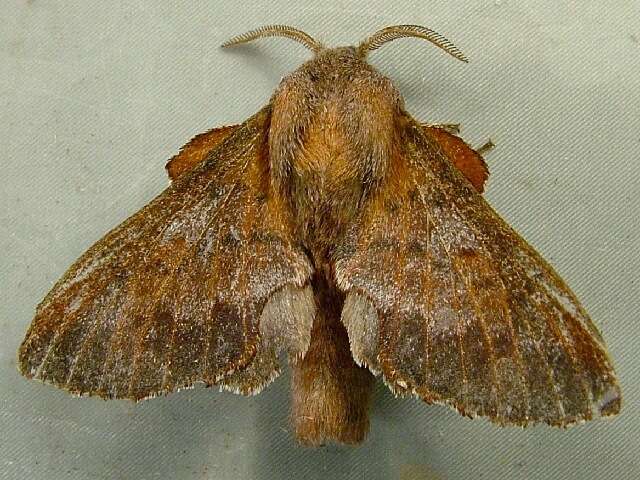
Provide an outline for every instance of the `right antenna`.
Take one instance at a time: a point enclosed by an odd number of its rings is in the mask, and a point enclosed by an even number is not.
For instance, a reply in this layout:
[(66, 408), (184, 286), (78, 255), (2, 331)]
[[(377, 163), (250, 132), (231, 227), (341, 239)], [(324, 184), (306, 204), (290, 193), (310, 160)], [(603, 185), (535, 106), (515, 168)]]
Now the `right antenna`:
[(412, 37), (420, 38), (429, 41), (454, 57), (468, 64), (468, 60), (464, 55), (454, 44), (438, 33), (428, 28), (416, 25), (397, 25), (390, 26), (378, 31), (368, 38), (357, 47), (358, 57), (365, 58), (369, 52), (377, 49), (386, 43), (399, 38)]

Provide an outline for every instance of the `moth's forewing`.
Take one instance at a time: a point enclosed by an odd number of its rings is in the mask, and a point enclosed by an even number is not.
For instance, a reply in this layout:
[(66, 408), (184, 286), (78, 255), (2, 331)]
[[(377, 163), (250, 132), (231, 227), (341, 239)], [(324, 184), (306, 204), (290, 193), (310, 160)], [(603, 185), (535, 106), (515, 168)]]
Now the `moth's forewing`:
[[(554, 271), (514, 230), (510, 228), (445, 156), (433, 137), (423, 133), (422, 127), (408, 117), (401, 133), (403, 148), (393, 160), (393, 173), (369, 200), (337, 249), (336, 274), (338, 283), (363, 313), (358, 319), (345, 312), (347, 328), (359, 321), (366, 324), (349, 330), (353, 353), (361, 356), (364, 363), (379, 368), (390, 387), (398, 393), (412, 392), (429, 402), (447, 403), (469, 416), (484, 415), (498, 423), (522, 425), (539, 421), (563, 426), (599, 415), (616, 414), (620, 408), (620, 389), (601, 336), (574, 295)], [(377, 331), (377, 343), (373, 346), (369, 336), (358, 332)], [(388, 209), (391, 198), (399, 208)], [(377, 317), (364, 313), (377, 310)]]
[[(259, 318), (270, 297), (285, 286), (300, 290), (309, 277), (312, 269), (304, 253), (293, 245), (286, 211), (268, 195), (266, 139), (270, 118), (269, 106), (229, 134), (222, 147), (194, 165), (158, 197), (90, 248), (66, 273), (41, 304), (19, 352), (19, 367), (26, 376), (37, 378), (80, 394), (139, 399), (167, 392), (200, 381), (210, 384), (225, 384), (225, 377), (245, 367), (259, 351), (261, 363), (245, 376), (229, 378), (229, 387), (248, 393), (272, 379), (277, 372), (273, 353), (288, 343), (267, 346), (260, 344)], [(199, 150), (193, 141), (186, 150), (197, 153), (211, 147), (204, 144)]]

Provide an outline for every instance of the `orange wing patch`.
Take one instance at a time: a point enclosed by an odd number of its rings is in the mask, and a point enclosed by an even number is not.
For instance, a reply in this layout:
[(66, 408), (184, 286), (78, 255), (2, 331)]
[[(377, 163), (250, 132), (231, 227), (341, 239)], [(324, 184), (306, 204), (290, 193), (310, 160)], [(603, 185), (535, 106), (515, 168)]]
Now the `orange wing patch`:
[(459, 137), (442, 128), (423, 125), (423, 131), (438, 142), (443, 149), (446, 156), (464, 175), (472, 184), (476, 190), (481, 194), (484, 190), (484, 186), (489, 175), (488, 167), (482, 156)]
[(199, 163), (204, 160), (210, 151), (218, 145), (239, 127), (239, 125), (232, 125), (215, 128), (203, 133), (197, 135), (181, 148), (180, 152), (169, 160), (165, 167), (170, 179), (173, 181), (183, 174), (191, 170)]

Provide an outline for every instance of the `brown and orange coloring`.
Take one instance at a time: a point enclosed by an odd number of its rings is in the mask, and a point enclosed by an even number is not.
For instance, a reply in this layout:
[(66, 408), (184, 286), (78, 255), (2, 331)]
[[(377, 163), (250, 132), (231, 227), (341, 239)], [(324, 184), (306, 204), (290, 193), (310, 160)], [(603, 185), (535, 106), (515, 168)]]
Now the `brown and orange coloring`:
[(331, 440), (354, 445), (364, 440), (369, 427), (368, 407), (375, 376), (380, 376), (396, 395), (415, 395), (427, 402), (448, 404), (466, 416), (484, 416), (501, 425), (524, 425), (540, 422), (563, 426), (620, 411), (621, 393), (602, 337), (574, 295), (554, 271), (481, 197), (489, 172), (480, 152), (470, 147), (448, 127), (418, 123), (405, 110), (402, 97), (392, 83), (365, 61), (368, 52), (393, 39), (410, 36), (426, 39), (462, 61), (467, 59), (445, 38), (424, 27), (400, 25), (381, 30), (356, 47), (326, 48), (304, 32), (285, 26), (264, 27), (232, 39), (226, 46), (276, 34), (297, 40), (314, 52), (314, 58), (283, 79), (267, 105), (243, 124), (216, 128), (193, 138), (166, 166), (172, 184), (158, 197), (95, 244), (63, 276), (40, 305), (18, 354), (21, 372), (76, 393), (138, 400), (203, 383), (245, 394), (257, 393), (280, 373), (279, 353), (285, 351), (292, 366), (292, 422), (296, 437), (304, 444), (317, 445)]

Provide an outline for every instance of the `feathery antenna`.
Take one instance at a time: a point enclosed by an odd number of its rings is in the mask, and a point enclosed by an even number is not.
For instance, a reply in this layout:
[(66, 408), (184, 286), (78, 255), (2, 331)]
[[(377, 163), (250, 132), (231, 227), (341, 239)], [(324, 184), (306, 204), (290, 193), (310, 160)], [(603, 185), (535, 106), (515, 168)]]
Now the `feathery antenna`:
[(366, 57), (368, 52), (379, 48), (386, 43), (399, 38), (410, 37), (420, 38), (429, 41), (454, 57), (466, 63), (469, 61), (462, 52), (452, 43), (443, 36), (428, 28), (416, 25), (396, 25), (387, 27), (375, 33), (360, 44), (357, 48), (358, 55), (362, 58)]
[(285, 25), (267, 25), (236, 36), (223, 43), (221, 47), (226, 47), (249, 42), (262, 37), (285, 37), (297, 41), (315, 53), (325, 48), (322, 44), (304, 32), (293, 27)]

